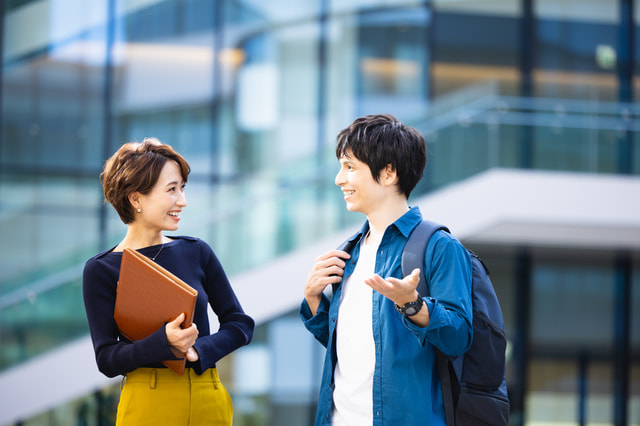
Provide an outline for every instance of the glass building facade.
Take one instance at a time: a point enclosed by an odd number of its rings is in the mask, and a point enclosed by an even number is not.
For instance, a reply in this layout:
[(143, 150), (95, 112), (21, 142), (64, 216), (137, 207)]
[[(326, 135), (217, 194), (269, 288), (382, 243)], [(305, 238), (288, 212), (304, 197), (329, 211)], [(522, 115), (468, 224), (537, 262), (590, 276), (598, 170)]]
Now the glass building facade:
[[(45, 357), (53, 350), (87, 336), (80, 277), (85, 259), (120, 242), (126, 229), (112, 208), (104, 204), (98, 177), (105, 159), (123, 143), (153, 135), (177, 148), (193, 166), (187, 190), (188, 206), (180, 233), (197, 236), (210, 243), (231, 277), (268, 264), (325, 236), (363, 221), (363, 217), (348, 213), (336, 185), (335, 134), (358, 116), (387, 111), (424, 133), (430, 157), (424, 178), (411, 197), (417, 199), (494, 168), (640, 178), (640, 6), (635, 0), (418, 0), (5, 0), (1, 3), (0, 186), (0, 378), (29, 360)], [(505, 318), (509, 345), (507, 377), (512, 405), (512, 425), (640, 424), (640, 242), (627, 247), (581, 247), (552, 244), (469, 244), (490, 267)], [(254, 342), (223, 360), (218, 367), (235, 403), (235, 425), (309, 425), (314, 417), (323, 350), (303, 328), (294, 307), (258, 324)], [(115, 417), (119, 388), (111, 385), (8, 423), (25, 425), (110, 424)]]

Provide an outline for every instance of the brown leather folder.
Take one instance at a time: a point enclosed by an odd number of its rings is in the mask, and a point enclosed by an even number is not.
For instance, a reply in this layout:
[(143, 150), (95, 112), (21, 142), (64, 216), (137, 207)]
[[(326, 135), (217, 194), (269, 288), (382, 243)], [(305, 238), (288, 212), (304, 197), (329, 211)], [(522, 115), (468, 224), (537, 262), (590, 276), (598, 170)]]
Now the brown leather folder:
[[(183, 328), (189, 327), (192, 323), (197, 295), (197, 291), (170, 272), (147, 257), (134, 250), (126, 248), (123, 252), (115, 305), (114, 318), (121, 334), (131, 341), (141, 340), (159, 329), (164, 323), (172, 321), (181, 313), (185, 313), (185, 321), (181, 324)], [(184, 357), (180, 360), (167, 360), (162, 363), (180, 375), (184, 373), (186, 361)]]

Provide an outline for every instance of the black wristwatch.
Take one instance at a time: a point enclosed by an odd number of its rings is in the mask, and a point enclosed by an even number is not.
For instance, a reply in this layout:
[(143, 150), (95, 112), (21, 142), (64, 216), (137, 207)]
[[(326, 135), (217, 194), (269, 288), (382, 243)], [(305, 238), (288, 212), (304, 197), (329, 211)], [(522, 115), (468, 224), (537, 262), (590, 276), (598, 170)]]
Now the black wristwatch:
[(395, 304), (395, 309), (405, 317), (410, 317), (415, 315), (421, 310), (423, 303), (423, 298), (419, 294), (416, 301), (407, 303), (401, 307)]

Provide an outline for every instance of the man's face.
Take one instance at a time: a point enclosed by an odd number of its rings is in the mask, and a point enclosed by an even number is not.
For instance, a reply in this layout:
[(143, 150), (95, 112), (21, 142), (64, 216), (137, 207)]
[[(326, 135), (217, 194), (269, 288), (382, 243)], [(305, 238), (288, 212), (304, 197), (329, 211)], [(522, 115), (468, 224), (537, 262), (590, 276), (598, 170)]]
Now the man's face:
[(375, 210), (380, 208), (382, 203), (384, 192), (384, 187), (373, 178), (370, 168), (366, 163), (360, 161), (353, 155), (351, 151), (347, 151), (339, 160), (340, 164), (340, 170), (336, 176), (334, 183), (342, 188), (348, 211), (361, 212), (368, 216)]

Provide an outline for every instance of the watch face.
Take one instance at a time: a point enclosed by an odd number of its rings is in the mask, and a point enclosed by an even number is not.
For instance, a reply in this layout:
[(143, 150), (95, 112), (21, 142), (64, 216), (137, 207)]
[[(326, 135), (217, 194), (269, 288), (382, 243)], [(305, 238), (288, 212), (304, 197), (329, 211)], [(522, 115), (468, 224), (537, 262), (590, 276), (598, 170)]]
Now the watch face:
[(423, 300), (419, 297), (415, 302), (410, 302), (400, 307), (397, 305), (395, 305), (396, 310), (402, 314), (403, 316), (408, 317), (415, 315), (421, 310), (423, 304)]
[(406, 308), (404, 314), (407, 316), (412, 316), (418, 313), (420, 309), (416, 306), (410, 306)]

